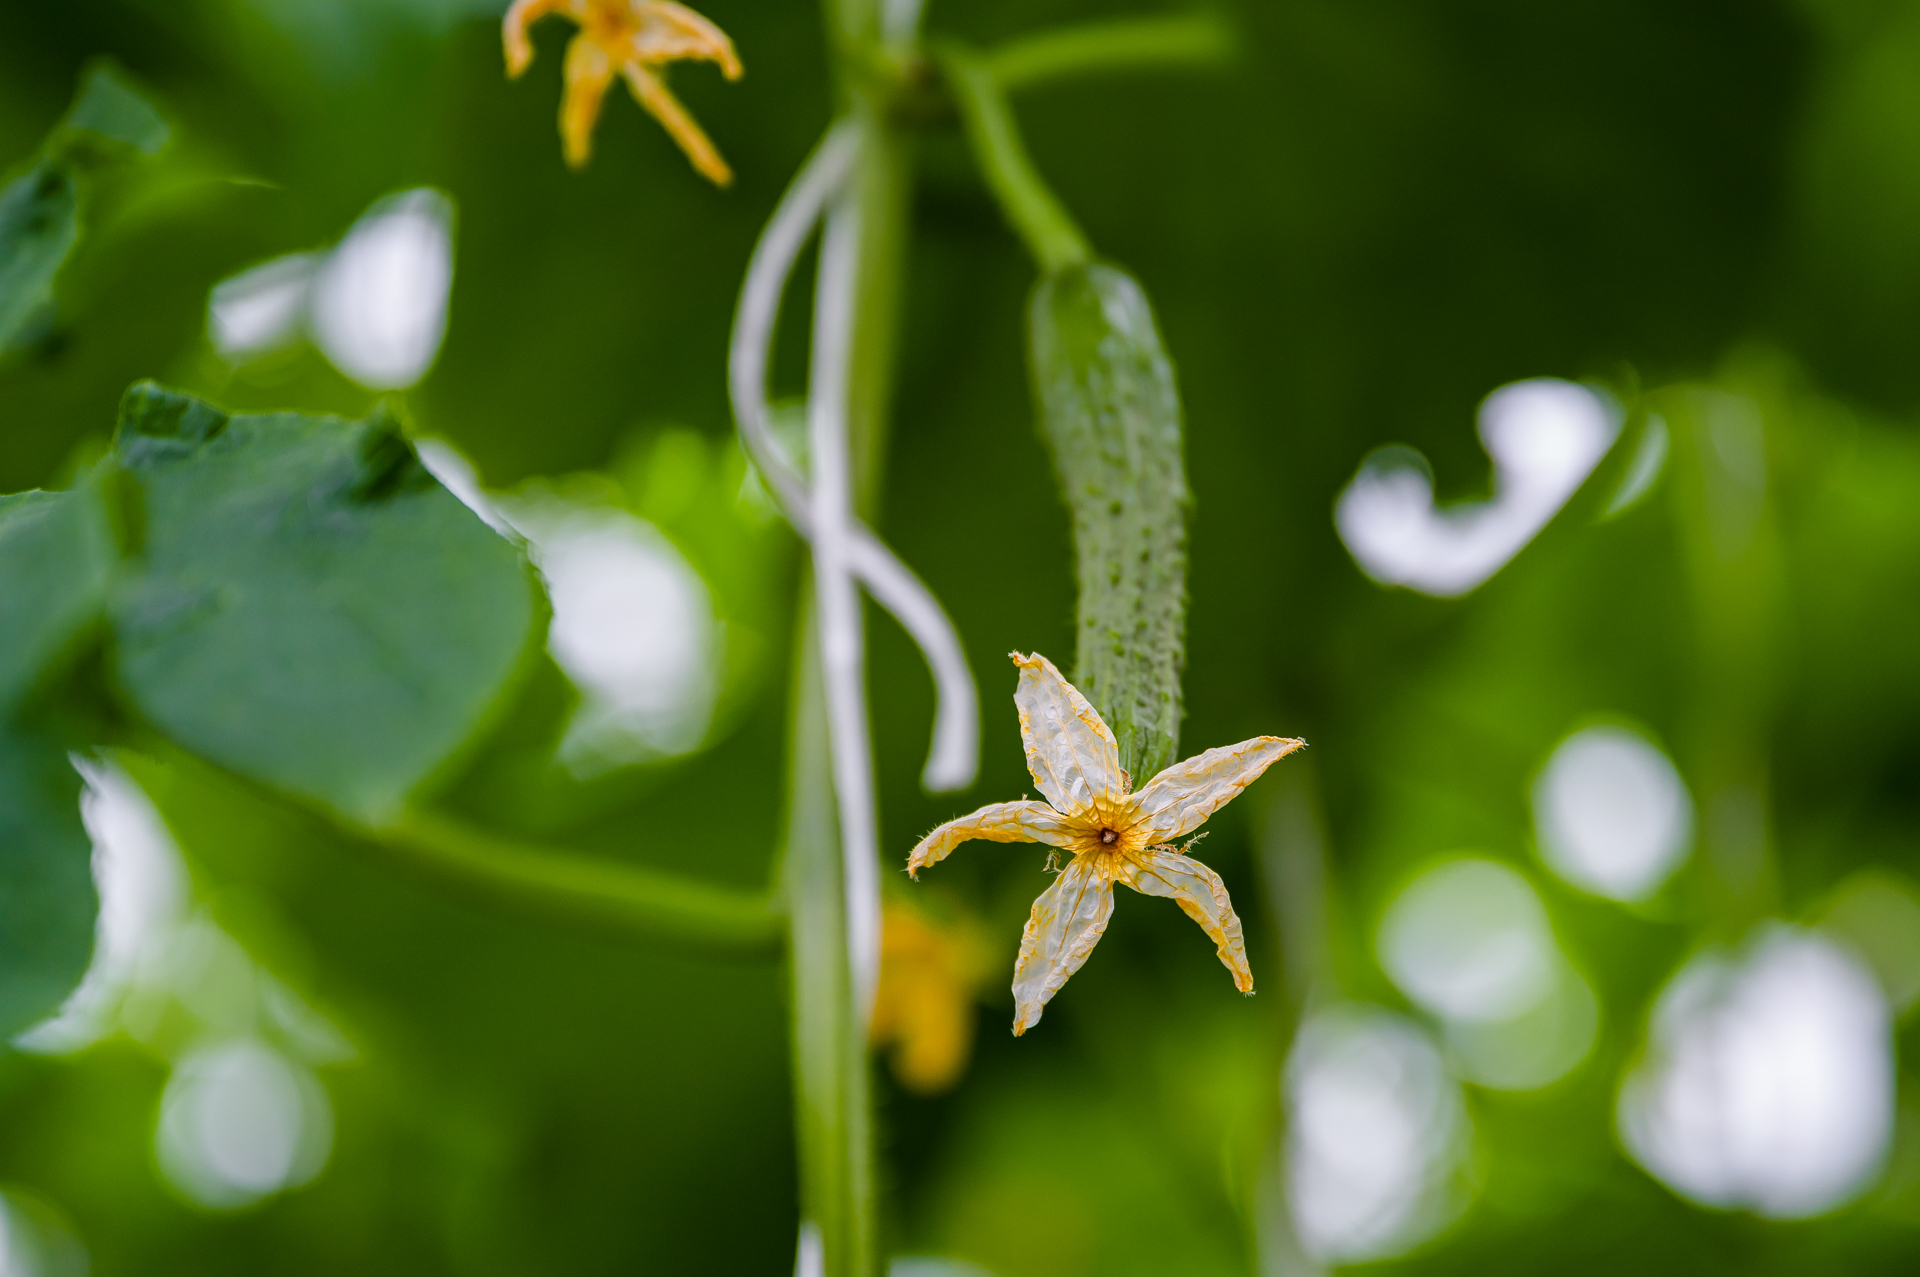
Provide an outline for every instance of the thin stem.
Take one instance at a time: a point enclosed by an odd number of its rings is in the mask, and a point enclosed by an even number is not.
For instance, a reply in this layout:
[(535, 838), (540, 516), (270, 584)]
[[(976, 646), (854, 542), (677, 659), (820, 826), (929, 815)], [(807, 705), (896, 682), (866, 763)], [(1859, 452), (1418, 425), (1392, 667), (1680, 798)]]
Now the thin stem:
[(845, 875), (831, 757), (831, 737), (815, 607), (809, 590), (801, 608), (801, 638), (796, 655), (793, 722), (789, 762), (789, 814), (785, 853), (786, 893), (792, 915), (790, 932), (796, 1112), (802, 1191), (802, 1227), (798, 1271), (804, 1277), (870, 1277), (877, 1272), (871, 1100), (863, 1017), (856, 1012), (847, 943)]
[(390, 826), (368, 827), (333, 817), (335, 827), (359, 844), (379, 851), (391, 860), (432, 879), (488, 901), (570, 924), (585, 923), (631, 935), (688, 942), (698, 947), (769, 956), (777, 951), (786, 926), (776, 892), (745, 893), (650, 869), (504, 840), (431, 813), (412, 811)]
[[(901, 5), (885, 0), (823, 0), (822, 4), (834, 72), (846, 105), (859, 96), (864, 72), (871, 67), (882, 48), (908, 46), (917, 33), (911, 26), (902, 31), (900, 18), (918, 25), (919, 5)], [(887, 13), (889, 8), (897, 10), (898, 19)]]
[(989, 64), (974, 52), (955, 44), (943, 44), (938, 51), (939, 61), (958, 107), (974, 155), (998, 203), (1042, 269), (1051, 272), (1089, 261), (1092, 255), (1090, 245), (1043, 180), (1028, 155), (1004, 93)]
[(1213, 14), (1184, 15), (1122, 19), (1085, 24), (1015, 39), (984, 55), (984, 61), (1004, 92), (1011, 93), (1042, 83), (1086, 75), (1158, 67), (1212, 67), (1227, 61), (1233, 53), (1233, 32), (1225, 21)]
[(444, 815), (416, 808), (383, 825), (364, 824), (320, 802), (299, 799), (203, 760), (163, 738), (142, 731), (114, 756), (151, 793), (170, 776), (188, 776), (193, 783), (251, 795), (290, 816), (322, 824), (360, 849), (421, 878), (505, 909), (569, 926), (583, 925), (633, 938), (674, 941), (710, 951), (759, 956), (776, 954), (786, 930), (786, 917), (777, 883), (758, 893), (729, 888), (662, 871), (491, 834)]
[(1752, 398), (1714, 390), (1683, 388), (1662, 393), (1655, 402), (1672, 433), (1672, 473), (1667, 480), (1680, 531), (1694, 614), (1696, 675), (1690, 680), (1679, 744), (1684, 768), (1699, 805), (1701, 854), (1697, 872), (1706, 891), (1712, 925), (1721, 939), (1735, 940), (1761, 919), (1780, 911), (1780, 867), (1771, 827), (1767, 742), (1772, 738), (1779, 670), (1782, 571), (1768, 464), (1767, 419)]
[(854, 511), (875, 493), (883, 450), (906, 207), (903, 150), (861, 69), (882, 46), (909, 54), (917, 38), (919, 5), (871, 0), (825, 0), (828, 28), (846, 112), (861, 123), (861, 142), (849, 181), (838, 191), (821, 252), (809, 411), (817, 600), (803, 606), (795, 705), (788, 857), (796, 1079), (803, 1207), (798, 1262), (803, 1277), (877, 1277), (879, 1270), (866, 1006), (877, 965), (878, 901), (870, 747), (866, 735), (859, 599), (853, 577)]
[(848, 354), (848, 435), (853, 480), (852, 499), (856, 515), (870, 519), (877, 510), (881, 476), (884, 468), (895, 372), (896, 341), (911, 197), (909, 140), (883, 103), (884, 88), (869, 84), (853, 104), (852, 113), (863, 122), (864, 141), (849, 179), (847, 195), (859, 205), (862, 230), (858, 243), (853, 319)]

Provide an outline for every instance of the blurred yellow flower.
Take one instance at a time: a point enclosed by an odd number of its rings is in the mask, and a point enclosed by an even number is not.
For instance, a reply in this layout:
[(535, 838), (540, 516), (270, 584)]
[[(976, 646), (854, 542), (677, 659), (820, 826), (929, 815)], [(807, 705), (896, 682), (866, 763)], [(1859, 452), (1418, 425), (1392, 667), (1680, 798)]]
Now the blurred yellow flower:
[(1043, 657), (1014, 655), (1020, 674), (1015, 695), (1029, 770), (1047, 802), (1025, 801), (990, 805), (936, 828), (913, 849), (908, 863), (911, 875), (941, 860), (963, 841), (1041, 842), (1073, 853), (1073, 859), (1035, 904), (1023, 935), (1012, 982), (1017, 1006), (1013, 1031), (1017, 1036), (1038, 1021), (1047, 1002), (1088, 957), (1111, 917), (1115, 881), (1148, 895), (1171, 897), (1208, 933), (1242, 993), (1253, 989), (1240, 926), (1221, 879), (1204, 864), (1163, 844), (1193, 831), (1279, 759), (1305, 746), (1301, 739), (1262, 737), (1211, 750), (1165, 769), (1136, 794), (1120, 763), (1114, 735), (1085, 698)]
[(902, 1087), (920, 1094), (936, 1094), (950, 1089), (960, 1078), (971, 1052), (974, 1018), (973, 1002), (983, 977), (983, 941), (969, 919), (941, 923), (917, 907), (896, 899), (884, 905), (881, 963), (871, 1034), (875, 1047), (891, 1046), (891, 1068)]
[(568, 164), (584, 167), (591, 155), (592, 132), (614, 74), (622, 75), (637, 101), (665, 127), (699, 171), (720, 186), (730, 183), (733, 174), (703, 131), (654, 70), (674, 60), (701, 59), (716, 63), (729, 80), (738, 79), (743, 70), (727, 35), (697, 12), (668, 0), (515, 0), (502, 22), (508, 74), (517, 78), (531, 62), (534, 53), (526, 30), (549, 13), (568, 17), (580, 28), (567, 50), (560, 124)]

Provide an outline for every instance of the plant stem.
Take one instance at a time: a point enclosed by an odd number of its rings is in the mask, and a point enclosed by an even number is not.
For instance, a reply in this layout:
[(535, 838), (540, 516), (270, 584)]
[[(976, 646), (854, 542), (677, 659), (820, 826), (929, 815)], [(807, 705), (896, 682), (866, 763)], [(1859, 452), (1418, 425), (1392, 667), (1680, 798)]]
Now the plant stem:
[[(809, 387), (814, 578), (802, 619), (804, 642), (796, 696), (789, 896), (798, 925), (793, 930), (796, 1061), (805, 1216), (820, 1235), (824, 1277), (872, 1277), (878, 1270), (870, 1083), (866, 1037), (879, 960), (880, 920), (877, 821), (866, 707), (862, 604), (848, 554), (855, 503), (871, 505), (877, 488), (890, 378), (896, 283), (904, 234), (901, 165), (880, 113), (856, 99), (862, 143), (846, 186), (827, 210), (817, 275), (813, 358)], [(816, 811), (823, 768), (831, 796), (822, 818)]]
[(852, 499), (856, 514), (871, 524), (879, 504), (880, 479), (884, 471), (889, 414), (893, 390), (896, 337), (910, 207), (910, 143), (879, 102), (867, 96), (856, 101), (855, 114), (863, 120), (864, 141), (849, 179), (848, 197), (860, 220), (854, 274), (854, 310), (849, 338), (846, 405), (848, 443), (853, 469)]
[(1772, 731), (1780, 675), (1781, 561), (1770, 485), (1765, 385), (1741, 387), (1745, 395), (1691, 387), (1665, 391), (1654, 400), (1672, 432), (1670, 489), (1691, 587), (1697, 662), (1679, 739), (1681, 760), (1699, 806), (1701, 852), (1697, 869), (1718, 938), (1731, 941), (1780, 908), (1780, 867), (1772, 839), (1767, 747)]
[(871, 1100), (863, 1017), (857, 1012), (848, 948), (844, 861), (830, 757), (831, 740), (815, 607), (810, 587), (801, 605), (801, 638), (796, 655), (786, 851), (786, 894), (789, 903), (797, 1139), (800, 1159), (802, 1219), (818, 1232), (824, 1263), (821, 1277), (868, 1277), (877, 1272)]
[(209, 763), (161, 738), (146, 735), (115, 751), (114, 758), (157, 800), (175, 782), (210, 788), (227, 796), (250, 795), (293, 818), (313, 820), (360, 848), (438, 885), (513, 911), (570, 926), (585, 925), (630, 937), (677, 941), (700, 950), (772, 957), (785, 932), (785, 914), (776, 884), (763, 892), (741, 891), (639, 866), (497, 836), (437, 813), (414, 808), (388, 824), (370, 827), (318, 802), (302, 801)]
[(1282, 1087), (1268, 1089), (1261, 1106), (1262, 1134), (1241, 1150), (1249, 1155), (1242, 1181), (1251, 1187), (1245, 1211), (1255, 1271), (1298, 1277), (1318, 1277), (1326, 1271), (1306, 1255), (1296, 1232), (1287, 1192), (1287, 1060), (1303, 1022), (1317, 1004), (1337, 1003), (1344, 997), (1332, 927), (1333, 901), (1326, 830), (1310, 758), (1301, 767), (1285, 769), (1271, 791), (1257, 832), (1255, 864), (1267, 898), (1268, 917), (1282, 960), (1282, 994), (1273, 1004), (1271, 1074), (1280, 1076)]
[(1084, 75), (1156, 67), (1208, 67), (1225, 62), (1233, 52), (1233, 34), (1229, 26), (1213, 13), (1113, 20), (1084, 24), (1012, 40), (985, 55), (984, 61), (1003, 92), (1012, 93), (1037, 84)]
[(975, 156), (996, 199), (1044, 272), (1052, 272), (1089, 261), (1092, 255), (1090, 245), (1043, 180), (1027, 153), (1005, 95), (988, 62), (961, 45), (946, 43), (937, 50), (939, 61), (957, 106)]
[(503, 840), (434, 814), (413, 810), (392, 825), (375, 828), (333, 819), (335, 827), (359, 844), (378, 849), (392, 860), (447, 885), (492, 902), (572, 924), (585, 923), (645, 937), (678, 940), (703, 948), (769, 956), (777, 951), (785, 922), (777, 894), (749, 894), (650, 869)]
[(877, 1277), (880, 1267), (876, 1213), (871, 1082), (867, 1042), (869, 1002), (878, 964), (878, 853), (861, 638), (862, 609), (850, 554), (855, 515), (873, 508), (882, 464), (907, 209), (905, 146), (892, 127), (877, 87), (861, 70), (882, 47), (911, 48), (918, 14), (887, 24), (903, 7), (874, 0), (827, 0), (827, 19), (845, 113), (859, 130), (859, 146), (845, 185), (829, 208), (820, 252), (809, 398), (814, 578), (802, 602), (794, 696), (787, 855), (797, 1127), (802, 1187), (801, 1277)]

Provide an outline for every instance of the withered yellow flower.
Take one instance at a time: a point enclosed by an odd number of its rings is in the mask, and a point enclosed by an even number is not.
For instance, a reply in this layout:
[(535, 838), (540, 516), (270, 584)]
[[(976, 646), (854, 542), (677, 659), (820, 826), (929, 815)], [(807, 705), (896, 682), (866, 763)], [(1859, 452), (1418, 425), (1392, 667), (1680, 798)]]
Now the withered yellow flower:
[(1116, 881), (1144, 894), (1171, 897), (1211, 938), (1241, 993), (1253, 989), (1240, 924), (1221, 879), (1206, 865), (1164, 844), (1193, 831), (1279, 759), (1305, 746), (1301, 739), (1259, 737), (1201, 754), (1165, 769), (1137, 793), (1121, 767), (1114, 735), (1085, 698), (1043, 656), (1011, 654), (1021, 673), (1015, 695), (1029, 771), (1047, 802), (1023, 801), (989, 805), (937, 828), (912, 849), (909, 873), (939, 862), (963, 841), (1038, 842), (1071, 852), (1074, 858), (1036, 902), (1023, 934), (1012, 983), (1017, 1006), (1013, 1031), (1018, 1036), (1038, 1021), (1045, 1005), (1089, 956), (1110, 919)]
[(695, 59), (715, 62), (730, 81), (739, 78), (743, 70), (728, 36), (697, 12), (668, 0), (515, 0), (502, 22), (509, 77), (519, 77), (534, 57), (527, 28), (544, 16), (557, 13), (570, 19), (580, 28), (567, 50), (560, 124), (567, 162), (578, 169), (590, 159), (593, 130), (614, 75), (622, 75), (636, 100), (668, 131), (698, 170), (718, 185), (730, 184), (733, 174), (703, 131), (654, 70), (674, 60)]
[(974, 1024), (974, 998), (983, 978), (983, 943), (971, 919), (940, 920), (901, 900), (889, 899), (884, 906), (880, 969), (870, 1036), (875, 1047), (891, 1047), (890, 1060), (894, 1075), (904, 1088), (926, 1096), (947, 1091), (960, 1079), (970, 1055)]

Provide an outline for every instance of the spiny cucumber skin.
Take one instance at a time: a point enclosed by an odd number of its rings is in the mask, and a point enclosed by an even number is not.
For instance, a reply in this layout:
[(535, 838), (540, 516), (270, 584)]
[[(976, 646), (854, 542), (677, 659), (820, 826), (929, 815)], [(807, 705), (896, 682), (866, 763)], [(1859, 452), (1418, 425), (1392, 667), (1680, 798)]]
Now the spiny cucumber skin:
[(1048, 442), (1072, 517), (1079, 588), (1074, 682), (1110, 725), (1119, 743), (1122, 764), (1140, 785), (1177, 758), (1185, 636), (1187, 516), (1192, 502), (1183, 462), (1183, 421), (1174, 373), (1143, 290), (1126, 272), (1096, 262), (1066, 268), (1042, 278), (1030, 303), (1030, 352), (1042, 433)]

